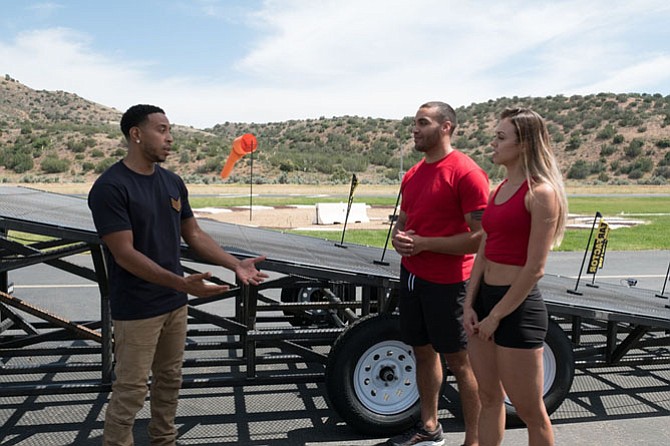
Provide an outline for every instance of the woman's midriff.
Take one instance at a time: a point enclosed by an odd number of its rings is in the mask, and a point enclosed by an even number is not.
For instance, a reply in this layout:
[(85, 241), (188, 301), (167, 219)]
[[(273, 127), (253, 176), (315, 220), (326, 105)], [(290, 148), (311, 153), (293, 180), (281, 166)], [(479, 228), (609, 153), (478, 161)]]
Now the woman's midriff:
[(484, 274), (484, 282), (489, 285), (494, 286), (501, 286), (510, 285), (517, 276), (521, 270), (522, 266), (504, 264), (493, 262), (487, 259)]

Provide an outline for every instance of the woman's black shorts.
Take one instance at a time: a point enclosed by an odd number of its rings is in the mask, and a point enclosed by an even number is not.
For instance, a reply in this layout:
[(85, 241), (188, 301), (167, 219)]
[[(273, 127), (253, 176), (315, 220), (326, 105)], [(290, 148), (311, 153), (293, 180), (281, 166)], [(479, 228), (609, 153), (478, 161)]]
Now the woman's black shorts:
[[(542, 347), (548, 328), (548, 313), (540, 291), (536, 285), (522, 303), (510, 314), (501, 320), (499, 326), (494, 334), (494, 342), (500, 346), (512, 348), (530, 349)], [(492, 309), (504, 296), (510, 286), (491, 286), (482, 282), (474, 304), (474, 308), (480, 321), (488, 315)]]

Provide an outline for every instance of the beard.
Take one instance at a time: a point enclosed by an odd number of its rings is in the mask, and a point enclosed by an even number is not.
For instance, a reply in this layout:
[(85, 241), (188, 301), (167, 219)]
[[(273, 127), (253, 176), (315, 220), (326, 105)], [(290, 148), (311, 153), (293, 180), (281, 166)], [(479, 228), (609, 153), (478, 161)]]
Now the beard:
[(418, 142), (415, 140), (414, 150), (420, 152), (425, 153), (433, 147), (439, 144), (440, 138), (439, 133), (431, 133), (422, 135)]

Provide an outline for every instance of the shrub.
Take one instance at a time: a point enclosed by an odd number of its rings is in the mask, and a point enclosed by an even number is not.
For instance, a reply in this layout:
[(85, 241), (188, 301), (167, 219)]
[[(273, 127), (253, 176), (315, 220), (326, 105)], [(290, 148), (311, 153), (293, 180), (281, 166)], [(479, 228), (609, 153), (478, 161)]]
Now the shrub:
[(596, 136), (597, 139), (602, 140), (613, 138), (616, 134), (616, 130), (614, 128), (611, 124), (607, 124)]
[(203, 165), (199, 166), (196, 170), (196, 172), (202, 174), (207, 173), (218, 172), (221, 168), (223, 164), (221, 159), (217, 157), (218, 158), (208, 158)]
[(568, 171), (567, 176), (568, 179), (584, 179), (588, 176), (590, 172), (590, 168), (586, 161), (582, 160), (576, 160), (572, 165)]
[(29, 171), (33, 169), (34, 165), (33, 159), (31, 155), (26, 153), (16, 153), (10, 160), (5, 162), (5, 166), (11, 169), (17, 173), (24, 173)]
[(612, 171), (614, 171), (618, 170), (621, 164), (619, 160), (615, 160), (610, 163), (610, 170)]
[(670, 179), (670, 166), (661, 166), (656, 169), (654, 173), (655, 176), (664, 177), (662, 178)]
[(642, 148), (644, 144), (643, 140), (636, 138), (630, 142), (628, 147), (624, 149), (625, 155), (629, 158), (634, 158), (638, 156), (642, 153)]
[(342, 165), (346, 172), (362, 172), (367, 169), (368, 165), (367, 159), (360, 155), (354, 155), (346, 157), (342, 160)]
[(579, 135), (573, 134), (570, 138), (567, 144), (566, 149), (568, 151), (572, 151), (576, 150), (581, 146), (582, 142), (581, 138)]
[(667, 181), (665, 177), (661, 176), (655, 176), (645, 181), (640, 182), (643, 184), (654, 185), (666, 185)]
[(584, 120), (581, 126), (585, 129), (594, 129), (598, 127), (600, 125), (601, 121), (600, 119), (592, 118)]
[(66, 159), (61, 159), (55, 156), (47, 156), (41, 161), (40, 166), (41, 170), (46, 173), (62, 173), (68, 171), (70, 167), (70, 161)]
[(279, 170), (282, 172), (291, 172), (295, 170), (295, 165), (292, 160), (288, 159), (284, 160), (282, 160), (279, 165)]
[(113, 158), (106, 158), (95, 165), (95, 173), (99, 174), (103, 172), (109, 167), (114, 164), (117, 160)]
[(616, 152), (617, 148), (615, 146), (607, 144), (603, 144), (601, 147), (600, 154), (602, 156), (607, 156), (611, 155)]
[(636, 159), (632, 164), (632, 169), (635, 170), (640, 170), (643, 172), (651, 172), (654, 166), (654, 163), (652, 159), (648, 157), (643, 157)]
[(596, 161), (589, 164), (588, 165), (589, 170), (589, 174), (593, 174), (598, 173), (605, 171), (605, 164), (600, 161)]
[(67, 149), (74, 153), (83, 153), (86, 149), (86, 147), (83, 142), (70, 140), (66, 144)]

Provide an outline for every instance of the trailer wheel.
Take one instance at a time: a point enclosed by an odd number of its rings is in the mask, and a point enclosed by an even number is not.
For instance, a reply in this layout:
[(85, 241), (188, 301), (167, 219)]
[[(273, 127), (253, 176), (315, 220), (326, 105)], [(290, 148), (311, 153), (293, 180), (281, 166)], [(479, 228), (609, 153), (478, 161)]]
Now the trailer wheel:
[(378, 314), (367, 316), (357, 321), (346, 329), (335, 342), (329, 354), (325, 377), (326, 387), (331, 406), (352, 428), (362, 433), (372, 435), (391, 435), (405, 430), (415, 424), (420, 417), (419, 396), (415, 378), (415, 358), (411, 347), (401, 341), (398, 317), (390, 314)]
[[(281, 302), (293, 303), (300, 302), (320, 302), (325, 300), (322, 288), (318, 287), (303, 287), (299, 288), (282, 288), (280, 298)], [(308, 310), (298, 310), (292, 311), (288, 310), (284, 311), (284, 314), (291, 317), (290, 321), (291, 325), (298, 326), (303, 326), (313, 324), (320, 325), (325, 323), (327, 310), (323, 309), (312, 309)]]
[[(565, 333), (557, 323), (550, 320), (547, 334), (544, 345), (543, 356), (544, 376), (543, 399), (547, 411), (550, 416), (560, 406), (567, 396), (571, 387), (574, 376), (574, 357), (571, 343)], [(507, 425), (511, 427), (524, 426), (510, 401), (506, 398), (505, 403), (507, 419)]]
[[(333, 285), (328, 287), (313, 286), (309, 286), (294, 288), (282, 288), (280, 298), (281, 302), (293, 303), (300, 302), (325, 302), (329, 300), (324, 290), (327, 289), (333, 291), (337, 287)], [(307, 309), (305, 310), (285, 310), (284, 315), (290, 317), (289, 323), (294, 326), (318, 325), (323, 326), (329, 324), (329, 309)], [(353, 300), (350, 298), (351, 292), (346, 287), (341, 290), (342, 300), (346, 301)]]

